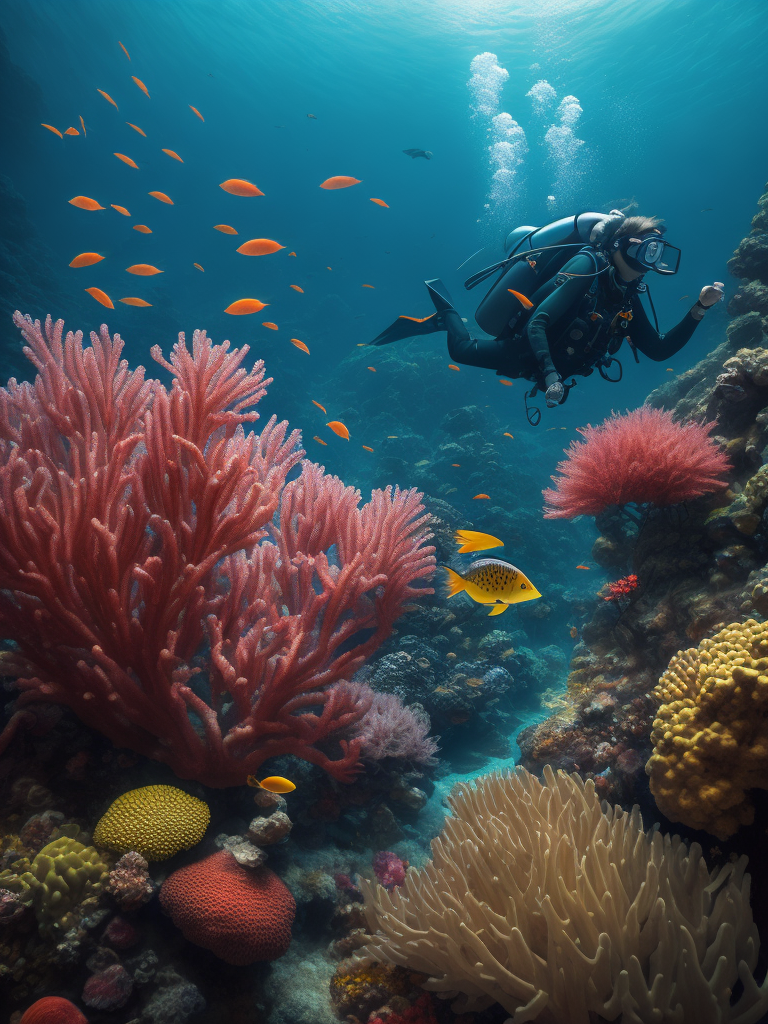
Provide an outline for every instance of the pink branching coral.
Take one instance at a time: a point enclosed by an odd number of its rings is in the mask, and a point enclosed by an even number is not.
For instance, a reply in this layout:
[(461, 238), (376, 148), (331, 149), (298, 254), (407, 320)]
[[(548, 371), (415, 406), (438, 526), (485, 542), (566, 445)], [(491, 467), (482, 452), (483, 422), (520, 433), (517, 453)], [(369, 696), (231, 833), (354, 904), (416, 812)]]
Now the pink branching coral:
[(551, 477), (556, 487), (544, 490), (545, 518), (573, 518), (580, 515), (597, 515), (611, 505), (644, 504), (667, 506), (686, 501), (726, 486), (723, 476), (730, 468), (730, 461), (710, 436), (714, 424), (677, 423), (670, 412), (644, 406), (625, 415), (614, 414), (597, 427), (588, 426), (580, 429), (584, 442), (573, 441), (567, 452), (567, 458), (556, 466), (561, 477)]
[[(25, 352), (39, 372), (34, 384), (11, 382), (0, 393), (0, 635), (15, 642), (3, 659), (3, 673), (16, 677), (20, 710), (41, 701), (66, 705), (113, 742), (170, 765), (177, 775), (215, 786), (240, 785), (270, 756), (290, 753), (320, 765), (337, 779), (348, 780), (357, 767), (361, 739), (343, 739), (369, 707), (356, 690), (343, 683), (386, 638), (404, 603), (425, 592), (413, 584), (431, 574), (435, 566), (418, 493), (387, 488), (359, 508), (360, 493), (306, 460), (296, 478), (286, 481), (303, 456), (298, 435), (273, 417), (259, 433), (243, 431), (268, 383), (260, 360), (248, 371), (241, 365), (249, 348), (228, 352), (229, 342), (214, 346), (203, 332), (195, 332), (190, 353), (181, 334), (168, 362), (156, 346), (151, 353), (174, 377), (170, 390), (120, 359), (123, 343), (104, 326), (84, 349), (80, 332), (62, 338), (63, 322), (41, 324), (15, 314), (27, 344)], [(338, 739), (342, 754), (335, 759), (318, 744)]]
[(632, 593), (638, 586), (638, 577), (633, 573), (614, 582), (610, 582), (606, 584), (607, 593), (602, 597), (606, 601), (616, 601)]

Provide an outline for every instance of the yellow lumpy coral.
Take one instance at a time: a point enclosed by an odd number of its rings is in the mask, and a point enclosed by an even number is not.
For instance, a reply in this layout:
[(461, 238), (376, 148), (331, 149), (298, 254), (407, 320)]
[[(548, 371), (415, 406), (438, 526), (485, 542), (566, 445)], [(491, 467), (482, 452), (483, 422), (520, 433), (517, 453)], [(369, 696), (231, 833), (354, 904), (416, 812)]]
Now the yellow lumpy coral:
[(164, 785), (153, 785), (132, 790), (117, 798), (98, 822), (93, 837), (95, 844), (121, 853), (136, 851), (149, 861), (163, 860), (194, 846), (202, 839), (211, 817), (207, 804), (175, 787)]
[(750, 620), (732, 625), (673, 658), (654, 692), (661, 703), (651, 735), (654, 751), (646, 766), (652, 792), (661, 811), (672, 820), (707, 831), (724, 841), (742, 825), (752, 824), (755, 812), (747, 791), (754, 788), (768, 788), (768, 624)]

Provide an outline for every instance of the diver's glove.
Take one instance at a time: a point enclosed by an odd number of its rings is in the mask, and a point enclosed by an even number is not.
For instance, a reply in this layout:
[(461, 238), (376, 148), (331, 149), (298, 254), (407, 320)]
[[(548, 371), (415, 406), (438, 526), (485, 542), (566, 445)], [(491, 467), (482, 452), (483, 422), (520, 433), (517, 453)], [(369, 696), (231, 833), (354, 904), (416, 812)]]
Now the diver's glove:
[[(559, 377), (547, 386), (545, 394), (546, 404), (548, 408), (552, 408), (562, 403), (565, 397), (565, 390), (562, 382)], [(552, 375), (548, 375), (546, 380), (549, 380)]]
[(724, 284), (721, 282), (714, 282), (714, 284), (703, 287), (697, 301), (691, 309), (691, 315), (697, 320), (701, 320), (707, 309), (723, 299), (724, 295)]

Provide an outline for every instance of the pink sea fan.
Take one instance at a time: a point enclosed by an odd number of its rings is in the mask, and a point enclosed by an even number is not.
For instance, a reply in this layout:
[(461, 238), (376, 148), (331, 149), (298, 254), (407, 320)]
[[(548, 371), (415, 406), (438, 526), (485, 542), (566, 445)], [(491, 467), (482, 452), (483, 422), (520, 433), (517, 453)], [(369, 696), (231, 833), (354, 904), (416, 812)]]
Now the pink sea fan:
[(597, 515), (611, 505), (623, 506), (630, 503), (668, 506), (689, 500), (725, 487), (727, 482), (721, 478), (732, 468), (729, 459), (709, 435), (716, 424), (677, 423), (670, 412), (643, 406), (624, 415), (613, 414), (597, 427), (589, 425), (579, 430), (586, 440), (572, 442), (567, 452), (567, 458), (556, 466), (561, 477), (552, 477), (555, 487), (544, 490), (544, 518), (573, 518), (580, 515)]
[(389, 757), (424, 765), (436, 765), (437, 741), (429, 736), (430, 718), (420, 706), (404, 706), (399, 697), (393, 694), (375, 692), (365, 684), (347, 684), (351, 687), (357, 687), (358, 699), (369, 702), (370, 706), (355, 728), (355, 736), (361, 743), (360, 755), (362, 760), (379, 761)]

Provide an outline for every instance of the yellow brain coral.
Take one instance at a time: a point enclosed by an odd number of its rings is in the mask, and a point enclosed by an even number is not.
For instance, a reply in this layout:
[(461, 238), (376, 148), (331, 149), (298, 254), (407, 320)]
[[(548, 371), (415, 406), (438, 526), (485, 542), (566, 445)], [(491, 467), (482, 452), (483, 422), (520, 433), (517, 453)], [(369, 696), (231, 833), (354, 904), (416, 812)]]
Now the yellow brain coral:
[(164, 785), (153, 785), (129, 791), (115, 800), (99, 821), (93, 835), (94, 844), (123, 853), (134, 850), (148, 860), (164, 860), (197, 844), (202, 839), (210, 819), (210, 812), (207, 804), (175, 787)]
[(742, 624), (732, 624), (698, 645), (674, 657), (653, 693), (661, 702), (651, 735), (654, 751), (646, 766), (652, 792), (661, 811), (670, 819), (706, 831), (725, 840), (741, 826), (753, 823), (754, 809), (747, 791), (754, 788), (768, 788), (768, 625), (751, 619)]

